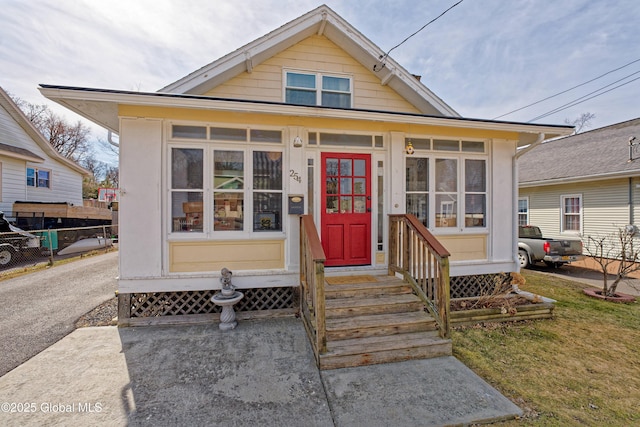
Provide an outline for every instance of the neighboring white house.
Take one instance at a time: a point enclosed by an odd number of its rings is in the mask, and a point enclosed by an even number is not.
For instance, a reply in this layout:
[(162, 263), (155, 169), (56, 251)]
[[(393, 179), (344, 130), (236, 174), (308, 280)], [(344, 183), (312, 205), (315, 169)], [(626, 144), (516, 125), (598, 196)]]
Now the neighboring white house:
[(0, 87), (0, 209), (10, 217), (15, 201), (67, 203), (82, 207), (82, 186), (83, 176), (90, 173), (77, 164), (59, 154), (33, 125), (4, 90)]
[(517, 185), (517, 148), (571, 133), (572, 127), (462, 118), (415, 77), (390, 57), (379, 63), (384, 52), (332, 10), (323, 5), (154, 93), (44, 85), (39, 89), (47, 97), (120, 135), (120, 298), (130, 297), (132, 313), (143, 306), (180, 306), (179, 314), (202, 312), (195, 293), (207, 304), (207, 291), (221, 288), (218, 279), (221, 267), (233, 269), (235, 285), (248, 291), (242, 303), (251, 304), (276, 287), (289, 292), (300, 284), (299, 213), (313, 215), (327, 258), (326, 269), (388, 273), (389, 260), (389, 214), (414, 214), (451, 253), (451, 277), (468, 279), (518, 270), (516, 213)]
[(587, 236), (602, 237), (628, 225), (640, 225), (640, 153), (637, 145), (630, 145), (630, 140), (636, 141), (640, 140), (640, 118), (623, 122), (541, 144), (521, 157), (519, 163), (519, 223), (539, 226), (545, 235), (552, 236), (570, 235), (583, 237), (586, 243)]

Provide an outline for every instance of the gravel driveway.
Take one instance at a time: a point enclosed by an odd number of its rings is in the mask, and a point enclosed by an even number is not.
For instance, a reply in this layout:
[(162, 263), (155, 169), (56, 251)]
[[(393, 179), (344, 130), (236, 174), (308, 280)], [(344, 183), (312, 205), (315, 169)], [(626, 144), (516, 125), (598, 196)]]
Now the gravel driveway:
[(118, 251), (93, 256), (10, 279), (0, 281), (0, 300), (2, 304), (0, 311), (0, 377), (70, 333), (75, 329), (74, 324), (81, 316), (108, 300), (112, 299), (117, 288), (118, 262)]

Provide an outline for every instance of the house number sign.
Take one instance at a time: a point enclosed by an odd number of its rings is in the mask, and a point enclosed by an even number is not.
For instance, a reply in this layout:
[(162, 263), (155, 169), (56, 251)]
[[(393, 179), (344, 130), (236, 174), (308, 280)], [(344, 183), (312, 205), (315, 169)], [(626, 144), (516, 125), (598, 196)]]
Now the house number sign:
[(292, 169), (290, 171), (290, 177), (297, 182), (300, 183), (302, 182), (302, 178), (301, 178), (300, 174)]

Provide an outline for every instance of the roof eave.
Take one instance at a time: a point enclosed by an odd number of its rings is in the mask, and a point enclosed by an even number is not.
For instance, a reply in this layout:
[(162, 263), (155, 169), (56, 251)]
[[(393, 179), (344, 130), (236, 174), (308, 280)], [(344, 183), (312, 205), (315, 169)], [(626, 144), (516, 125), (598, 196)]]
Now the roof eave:
[[(75, 112), (115, 133), (119, 133), (118, 105), (131, 105), (212, 110), (236, 112), (245, 112), (306, 117), (319, 117), (368, 121), (383, 121), (391, 123), (407, 123), (437, 126), (452, 126), (463, 128), (510, 132), (515, 132), (522, 135), (545, 134), (545, 140), (572, 133), (573, 128), (565, 125), (547, 125), (511, 122), (503, 122), (455, 117), (445, 117), (406, 113), (331, 108), (326, 107), (301, 106), (279, 103), (226, 99), (188, 95), (133, 92), (45, 85), (41, 85), (40, 92), (47, 98), (57, 102)], [(525, 143), (527, 138), (521, 138)]]
[[(57, 160), (80, 173), (84, 176), (89, 176), (90, 172), (71, 160), (63, 156), (57, 151), (53, 147), (20, 109), (4, 90), (0, 89), (0, 103), (9, 113), (12, 117), (23, 129), (35, 143), (53, 159)], [(37, 156), (35, 159), (24, 159), (26, 160), (38, 163), (44, 160)]]
[(600, 181), (612, 179), (634, 177), (640, 176), (640, 170), (636, 170), (634, 171), (622, 171), (598, 174), (594, 175), (588, 175), (572, 177), (567, 177), (547, 179), (534, 181), (522, 182), (519, 183), (519, 188), (529, 188), (542, 186), (546, 186), (568, 184), (580, 183), (594, 181)]

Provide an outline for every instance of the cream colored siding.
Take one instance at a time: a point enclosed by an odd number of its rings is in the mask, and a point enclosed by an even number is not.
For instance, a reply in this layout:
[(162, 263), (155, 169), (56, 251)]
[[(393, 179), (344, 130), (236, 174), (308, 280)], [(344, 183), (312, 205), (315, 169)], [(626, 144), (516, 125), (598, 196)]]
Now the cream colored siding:
[(453, 262), (458, 261), (472, 261), (485, 260), (488, 258), (487, 253), (487, 235), (457, 235), (459, 236), (450, 235), (446, 236), (438, 236), (438, 240), (444, 245), (451, 254), (450, 260)]
[(219, 271), (223, 268), (228, 268), (233, 271), (240, 270), (284, 269), (284, 240), (247, 240), (243, 241), (169, 242), (169, 272), (190, 272)]
[(640, 226), (640, 178), (632, 178), (631, 185), (632, 190), (633, 210), (633, 219), (632, 223), (637, 226)]
[(584, 236), (607, 234), (618, 228), (629, 224), (629, 213), (628, 180), (625, 179), (596, 182), (585, 188), (583, 199), (583, 205), (584, 209), (583, 232)]
[(616, 179), (618, 180), (595, 181), (582, 183), (548, 186), (541, 186), (537, 188), (525, 188), (520, 191), (520, 197), (529, 197), (530, 224), (539, 226), (544, 234), (549, 236), (560, 235), (561, 209), (561, 196), (566, 195), (582, 195), (582, 236), (609, 234), (618, 227), (629, 224), (628, 179)]
[(308, 38), (254, 67), (251, 73), (244, 73), (217, 87), (205, 94), (209, 96), (238, 99), (248, 99), (275, 102), (284, 102), (283, 73), (285, 69), (296, 71), (333, 73), (353, 77), (353, 108), (418, 113), (419, 111), (390, 88), (381, 84), (380, 80), (373, 72), (360, 64), (339, 47), (325, 37), (316, 35)]

